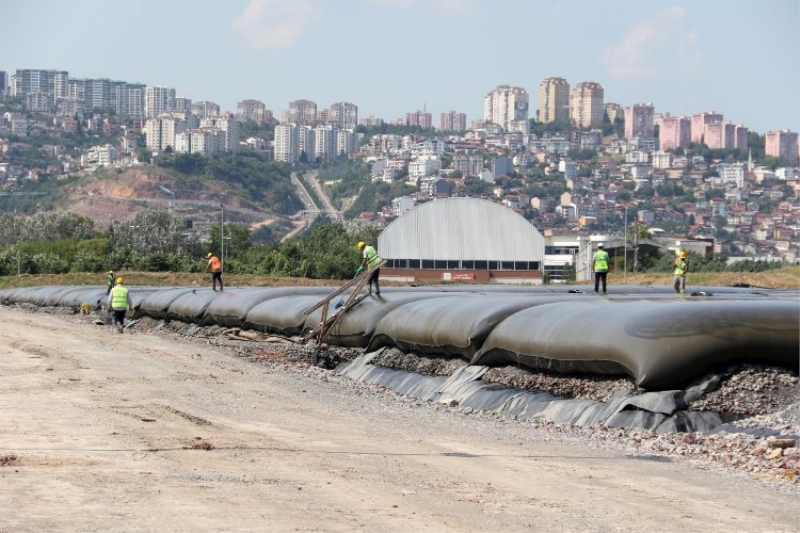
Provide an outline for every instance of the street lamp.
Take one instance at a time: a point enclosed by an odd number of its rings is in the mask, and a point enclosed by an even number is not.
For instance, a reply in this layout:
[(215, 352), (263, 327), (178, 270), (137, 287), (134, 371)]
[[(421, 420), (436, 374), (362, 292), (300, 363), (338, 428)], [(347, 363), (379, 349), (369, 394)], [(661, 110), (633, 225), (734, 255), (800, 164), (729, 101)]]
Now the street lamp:
[(627, 244), (628, 240), (627, 235), (627, 206), (625, 206), (624, 217), (624, 258), (623, 262), (624, 264), (623, 285), (626, 285), (627, 263)]
[(224, 271), (224, 204), (220, 204), (221, 208), (221, 235), (220, 244), (221, 248), (220, 252), (221, 272)]

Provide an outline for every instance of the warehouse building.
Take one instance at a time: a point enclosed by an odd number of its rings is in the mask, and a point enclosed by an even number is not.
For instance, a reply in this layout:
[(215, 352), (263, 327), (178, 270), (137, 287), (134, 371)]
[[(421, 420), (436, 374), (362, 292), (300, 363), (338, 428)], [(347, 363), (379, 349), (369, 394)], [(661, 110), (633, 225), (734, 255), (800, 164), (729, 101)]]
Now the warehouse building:
[(387, 262), (381, 272), (381, 277), (388, 280), (409, 282), (424, 281), (428, 282), (471, 281), (482, 283), (514, 283), (543, 284), (544, 239), (541, 233), (523, 217), (507, 207), (485, 200), (473, 198), (446, 198), (422, 204), (404, 214), (387, 226), (378, 239), (378, 252)]

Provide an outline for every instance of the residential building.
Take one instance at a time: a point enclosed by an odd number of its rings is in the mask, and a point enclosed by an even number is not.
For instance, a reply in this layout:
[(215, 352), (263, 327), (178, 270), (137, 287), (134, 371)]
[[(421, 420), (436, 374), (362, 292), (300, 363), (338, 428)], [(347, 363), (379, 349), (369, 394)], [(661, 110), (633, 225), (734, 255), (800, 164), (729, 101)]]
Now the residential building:
[(159, 86), (147, 86), (145, 92), (145, 118), (154, 118), (158, 117), (164, 113), (170, 112), (175, 110), (175, 103), (176, 93), (174, 88)]
[(571, 116), (573, 124), (580, 128), (584, 128), (589, 129), (602, 127), (605, 113), (604, 100), (604, 90), (602, 86), (596, 82), (587, 81), (578, 84), (572, 92), (571, 99)]
[(357, 150), (357, 135), (353, 129), (340, 129), (335, 131), (336, 141), (336, 157), (346, 155), (348, 156)]
[(610, 122), (612, 123), (616, 122), (617, 118), (623, 118), (623, 109), (620, 104), (614, 103), (609, 102), (604, 104), (605, 115), (608, 116)]
[(225, 136), (224, 151), (231, 153), (237, 153), (239, 144), (239, 124), (232, 113), (227, 113), (223, 115), (210, 116), (200, 120), (200, 128), (215, 128), (223, 131)]
[(659, 129), (659, 146), (661, 150), (674, 150), (678, 148), (688, 148), (691, 141), (691, 121), (688, 117), (663, 115), (659, 117), (658, 121)]
[(347, 102), (338, 102), (331, 105), (330, 108), (327, 123), (335, 126), (341, 129), (349, 129), (354, 130), (358, 124), (358, 107), (354, 104)]
[(765, 136), (765, 153), (766, 155), (778, 158), (790, 165), (797, 165), (800, 157), (798, 142), (798, 133), (783, 129), (776, 131), (768, 132)]
[(332, 126), (328, 125), (326, 126), (319, 126), (313, 129), (314, 135), (314, 146), (313, 159), (320, 162), (326, 162), (334, 160), (337, 156), (336, 147), (336, 136)]
[(175, 111), (184, 113), (191, 114), (192, 110), (192, 103), (193, 103), (191, 99), (186, 97), (175, 97)]
[(643, 140), (654, 139), (655, 115), (654, 106), (650, 103), (637, 103), (625, 109), (624, 132), (624, 137), (629, 140), (635, 138)]
[(734, 163), (730, 164), (722, 163), (717, 166), (717, 168), (721, 181), (725, 184), (733, 184), (740, 189), (744, 187), (744, 182), (745, 168), (743, 163)]
[(506, 85), (501, 85), (484, 97), (484, 107), (483, 118), (484, 122), (498, 125), (506, 131), (517, 131), (515, 127), (521, 120), (527, 123), (529, 115), (529, 100), (528, 93), (524, 88)]
[(414, 112), (406, 113), (405, 124), (407, 126), (414, 126), (419, 127), (426, 130), (431, 129), (432, 125), (432, 114), (424, 111), (418, 110)]
[(243, 122), (252, 121), (258, 124), (263, 124), (265, 121), (265, 104), (258, 100), (248, 99), (237, 102), (237, 111), (236, 116), (238, 121)]
[(200, 101), (191, 103), (191, 113), (201, 119), (214, 116), (219, 116), (221, 113), (220, 106), (214, 102), (206, 101)]
[(466, 114), (451, 110), (449, 113), (440, 113), (440, 124), (439, 129), (443, 131), (466, 131), (467, 125)]
[(569, 84), (566, 79), (558, 77), (551, 77), (542, 81), (540, 85), (539, 99), (538, 122), (545, 123), (549, 123), (557, 121), (568, 121), (570, 116), (569, 112), (570, 100), (570, 89)]
[(317, 120), (317, 105), (315, 102), (308, 100), (302, 99), (290, 102), (289, 107), (288, 115), (283, 122), (287, 122), (299, 125), (314, 125)]
[(0, 71), (0, 99), (2, 99), (7, 91), (8, 87), (8, 77), (6, 71)]
[(12, 75), (10, 83), (10, 95), (16, 97), (25, 97), (32, 93), (43, 93), (53, 98), (62, 98), (67, 96), (67, 84), (69, 76), (67, 71), (48, 70), (36, 69), (18, 69), (14, 75)]
[(297, 162), (299, 157), (298, 142), (298, 129), (296, 125), (290, 124), (280, 124), (275, 127), (274, 134), (274, 156), (276, 161), (292, 163)]
[(704, 142), (704, 137), (706, 133), (706, 127), (710, 124), (715, 124), (723, 121), (723, 115), (710, 110), (709, 112), (704, 112), (693, 115), (691, 121), (691, 143), (699, 143)]
[(175, 151), (178, 153), (188, 153), (199, 154), (205, 156), (221, 153), (225, 151), (226, 135), (225, 131), (212, 127), (202, 127), (188, 130), (176, 135), (176, 142)]

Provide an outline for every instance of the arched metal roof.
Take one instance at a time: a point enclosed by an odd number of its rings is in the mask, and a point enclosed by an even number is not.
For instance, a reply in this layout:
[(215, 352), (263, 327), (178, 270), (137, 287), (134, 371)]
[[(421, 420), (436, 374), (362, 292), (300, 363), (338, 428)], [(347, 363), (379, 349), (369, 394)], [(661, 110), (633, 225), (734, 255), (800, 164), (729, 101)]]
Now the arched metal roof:
[(540, 232), (523, 217), (507, 207), (485, 200), (473, 198), (446, 198), (422, 204), (404, 214), (387, 226), (378, 238), (378, 252), (383, 258), (392, 259), (488, 260), (507, 261), (544, 261), (544, 239)]

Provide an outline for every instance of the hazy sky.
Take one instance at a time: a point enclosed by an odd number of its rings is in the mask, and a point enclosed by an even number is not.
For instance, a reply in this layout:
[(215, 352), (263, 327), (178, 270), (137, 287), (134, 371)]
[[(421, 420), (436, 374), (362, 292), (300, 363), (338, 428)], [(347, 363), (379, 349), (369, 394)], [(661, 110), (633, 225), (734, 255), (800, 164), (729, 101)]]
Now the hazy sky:
[(321, 109), (341, 100), (357, 104), (360, 116), (374, 115), (390, 121), (424, 107), (438, 127), (439, 113), (454, 110), (466, 113), (468, 122), (481, 117), (483, 97), (500, 84), (519, 85), (529, 92), (531, 117), (538, 107), (538, 86), (545, 77), (566, 77), (571, 88), (582, 81), (596, 81), (605, 88), (605, 101), (627, 106), (644, 101), (654, 104), (656, 111), (687, 115), (711, 109), (759, 133), (781, 129), (800, 130), (800, 0), (617, 0), (550, 1), (528, 0), (0, 0), (0, 69), (10, 74), (25, 68), (66, 70), (74, 78), (101, 78), (175, 87), (178, 96), (213, 101), (232, 112), (239, 100), (260, 99), (278, 117), (293, 99), (310, 99)]

